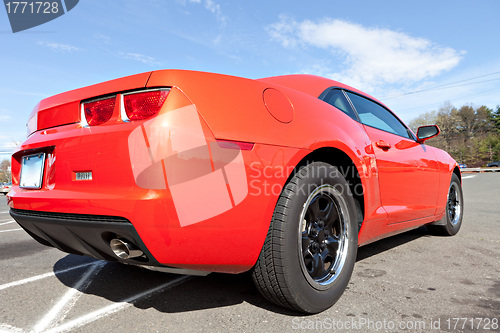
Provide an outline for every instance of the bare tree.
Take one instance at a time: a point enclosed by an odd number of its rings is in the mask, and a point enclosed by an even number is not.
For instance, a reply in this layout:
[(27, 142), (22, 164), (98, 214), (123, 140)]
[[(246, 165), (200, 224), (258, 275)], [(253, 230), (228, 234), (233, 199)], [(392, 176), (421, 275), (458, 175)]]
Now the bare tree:
[(0, 182), (3, 183), (10, 182), (11, 180), (11, 164), (10, 160), (6, 160), (8, 159), (4, 160), (0, 163)]
[(410, 126), (413, 130), (422, 125), (436, 123), (442, 131), (441, 135), (436, 138), (429, 140), (428, 144), (448, 151), (456, 160), (462, 163), (466, 163), (471, 166), (483, 166), (490, 161), (500, 159), (500, 132), (497, 128), (497, 120), (500, 119), (500, 106), (494, 111), (485, 106), (476, 107), (472, 105), (464, 105), (458, 109), (454, 107), (451, 103), (447, 102), (436, 112), (432, 111), (422, 115), (410, 122)]
[(409, 122), (409, 127), (416, 133), (418, 127), (427, 125), (431, 125), (436, 124), (437, 120), (437, 112), (435, 111), (431, 111), (426, 113), (425, 113), (414, 119)]

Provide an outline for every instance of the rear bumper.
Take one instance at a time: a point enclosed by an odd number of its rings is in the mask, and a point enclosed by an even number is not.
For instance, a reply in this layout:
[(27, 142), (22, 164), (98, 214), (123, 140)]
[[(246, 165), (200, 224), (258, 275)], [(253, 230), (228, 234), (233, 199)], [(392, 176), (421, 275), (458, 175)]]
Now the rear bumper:
[[(134, 264), (156, 266), (160, 265), (149, 251), (142, 241), (131, 222), (124, 218), (111, 216), (105, 216), (81, 214), (74, 214), (43, 212), (27, 210), (11, 209), (10, 214), (22, 228), (41, 244), (54, 247), (65, 252), (80, 255), (85, 255), (104, 260), (113, 261), (119, 261)], [(120, 259), (114, 254), (109, 245), (110, 241), (115, 238), (122, 238), (127, 239), (143, 252), (143, 256), (132, 259)]]

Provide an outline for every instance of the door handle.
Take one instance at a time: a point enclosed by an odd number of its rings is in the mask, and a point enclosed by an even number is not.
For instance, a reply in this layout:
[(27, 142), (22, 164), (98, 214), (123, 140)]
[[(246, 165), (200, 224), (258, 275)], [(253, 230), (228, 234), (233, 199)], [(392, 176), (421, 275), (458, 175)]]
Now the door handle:
[(391, 148), (391, 144), (388, 143), (383, 140), (380, 140), (375, 143), (377, 147), (383, 150), (387, 150)]

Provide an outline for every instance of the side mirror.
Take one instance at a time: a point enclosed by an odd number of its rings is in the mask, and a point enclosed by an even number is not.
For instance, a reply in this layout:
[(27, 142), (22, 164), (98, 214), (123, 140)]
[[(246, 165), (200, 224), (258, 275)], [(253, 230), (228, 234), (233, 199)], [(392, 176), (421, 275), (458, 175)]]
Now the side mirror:
[(422, 126), (418, 128), (417, 133), (417, 140), (419, 143), (423, 143), (423, 142), (440, 134), (441, 131), (437, 125), (430, 125), (428, 126)]

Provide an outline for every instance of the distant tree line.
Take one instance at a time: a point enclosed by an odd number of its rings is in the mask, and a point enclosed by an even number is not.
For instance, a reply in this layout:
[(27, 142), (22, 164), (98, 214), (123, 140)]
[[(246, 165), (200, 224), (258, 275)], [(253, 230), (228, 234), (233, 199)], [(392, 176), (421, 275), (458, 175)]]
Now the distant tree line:
[(500, 106), (493, 110), (485, 106), (476, 107), (471, 105), (463, 105), (459, 109), (447, 102), (438, 110), (425, 113), (411, 121), (409, 125), (412, 130), (416, 131), (419, 126), (432, 124), (436, 124), (441, 128), (441, 133), (438, 137), (428, 140), (426, 143), (430, 145), (447, 151), (454, 159), (460, 163), (464, 163), (471, 167), (476, 167), (483, 166), (492, 161), (498, 161), (500, 158)]

